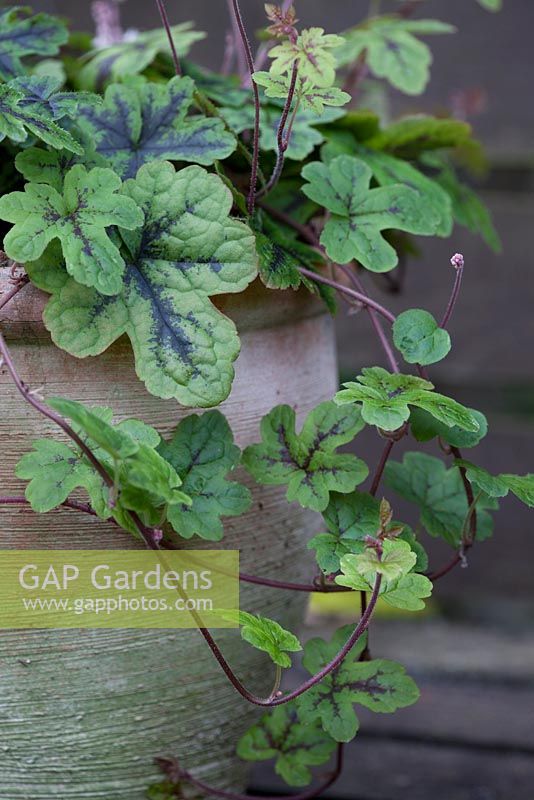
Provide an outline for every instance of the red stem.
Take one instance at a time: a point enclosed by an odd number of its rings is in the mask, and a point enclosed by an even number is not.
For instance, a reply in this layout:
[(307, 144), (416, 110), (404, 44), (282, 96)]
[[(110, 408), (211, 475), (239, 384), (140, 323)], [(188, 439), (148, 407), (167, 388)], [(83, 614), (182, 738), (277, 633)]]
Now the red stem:
[(298, 72), (298, 65), (296, 61), (293, 66), (290, 84), (287, 98), (280, 119), (277, 132), (277, 144), (278, 148), (276, 164), (271, 177), (267, 184), (256, 194), (256, 199), (262, 197), (274, 188), (278, 182), (282, 173), (285, 159), (285, 153), (289, 145), (291, 131), (288, 131), (288, 135), (284, 136), (285, 128), (294, 96)]
[[(377, 574), (372, 593), (367, 607), (356, 627), (344, 646), (332, 660), (318, 672), (295, 689), (285, 695), (265, 698), (260, 698), (249, 691), (236, 676), (209, 632), (206, 628), (199, 628), (200, 633), (204, 637), (214, 656), (231, 683), (241, 696), (254, 705), (265, 707), (273, 707), (287, 703), (303, 694), (326, 677), (338, 667), (366, 630), (368, 626), (376, 605), (379, 595), (382, 576)], [(193, 616), (196, 612), (191, 612)]]
[(456, 268), (455, 280), (454, 283), (453, 288), (449, 302), (443, 318), (440, 325), (441, 328), (446, 328), (454, 310), (459, 294), (461, 287), (464, 269), (463, 265)]
[(255, 116), (253, 142), (253, 152), (249, 192), (247, 202), (247, 209), (251, 216), (254, 210), (258, 175), (259, 159), (260, 115), (261, 112), (258, 86), (252, 78), (252, 76), (255, 70), (252, 52), (250, 44), (243, 21), (238, 0), (232, 0), (232, 7), (235, 20), (242, 41), (248, 68), (252, 82), (252, 88), (254, 99)]
[[(69, 509), (85, 513), (95, 517), (98, 516), (89, 504), (67, 499), (60, 505)], [(22, 496), (8, 496), (6, 497), (0, 497), (0, 506), (5, 505), (18, 505), (29, 506), (30, 504), (26, 498)]]
[(374, 300), (362, 293), (356, 291), (322, 275), (309, 270), (303, 267), (299, 267), (299, 272), (314, 281), (328, 285), (340, 292), (355, 299), (365, 307), (374, 309), (392, 324), (395, 322), (396, 317), (391, 312)]
[(370, 490), (370, 494), (374, 497), (378, 490), (383, 474), (386, 465), (392, 450), (395, 443), (394, 440), (389, 440), (386, 444), (383, 451), (378, 465), (373, 480)]
[(176, 75), (180, 76), (182, 74), (180, 62), (175, 45), (165, 5), (164, 0), (155, 0), (159, 11), (163, 26), (166, 32), (170, 47), (175, 68)]

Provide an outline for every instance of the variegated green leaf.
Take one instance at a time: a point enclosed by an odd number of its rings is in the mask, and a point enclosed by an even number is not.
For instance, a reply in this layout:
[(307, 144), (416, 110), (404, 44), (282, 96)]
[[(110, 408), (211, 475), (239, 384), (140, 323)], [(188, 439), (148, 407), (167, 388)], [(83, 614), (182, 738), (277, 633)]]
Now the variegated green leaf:
[(126, 241), (124, 286), (119, 294), (111, 299), (78, 284), (61, 273), (61, 265), (53, 267), (54, 254), (49, 252), (47, 261), (28, 265), (32, 280), (53, 295), (45, 311), (44, 320), (57, 345), (79, 357), (99, 354), (125, 333), (130, 337), (134, 351), (137, 372), (151, 393), (164, 398), (176, 398), (181, 404), (204, 407), (218, 404), (228, 396), (233, 378), (233, 363), (239, 352), (239, 341), (234, 323), (217, 310), (209, 296), (242, 291), (258, 273), (254, 235), (246, 225), (230, 217), (232, 195), (218, 177), (195, 165), (176, 172), (169, 162), (155, 162), (143, 166), (135, 179), (125, 183), (124, 192), (145, 212), (145, 226), (132, 234), (121, 233)]
[(171, 79), (167, 84), (150, 83), (139, 77), (108, 86), (103, 105), (99, 107), (81, 102), (78, 122), (81, 129), (97, 151), (122, 178), (133, 178), (144, 163), (158, 159), (165, 159), (211, 165), (216, 159), (224, 159), (232, 153), (237, 144), (234, 136), (226, 130), (222, 120), (199, 115), (188, 116), (193, 97), (194, 83), (189, 77)]
[(117, 192), (121, 187), (121, 180), (112, 170), (97, 168), (88, 171), (81, 165), (74, 165), (66, 175), (62, 195), (53, 187), (38, 183), (27, 184), (24, 192), (13, 192), (0, 198), (0, 217), (15, 224), (4, 238), (4, 248), (9, 257), (22, 263), (32, 261), (40, 257), (49, 243), (56, 238), (60, 240), (68, 272), (81, 284), (95, 287), (104, 295), (115, 295), (121, 290), (124, 270), (124, 261), (117, 246), (110, 238), (106, 229), (113, 225), (130, 230), (143, 225), (143, 214), (134, 200)]
[(29, 10), (25, 7), (10, 7), (0, 15), (0, 77), (7, 80), (24, 73), (24, 69), (21, 59), (29, 55), (47, 56), (56, 54), (61, 46), (67, 42), (68, 34), (64, 21), (46, 14), (29, 15)]

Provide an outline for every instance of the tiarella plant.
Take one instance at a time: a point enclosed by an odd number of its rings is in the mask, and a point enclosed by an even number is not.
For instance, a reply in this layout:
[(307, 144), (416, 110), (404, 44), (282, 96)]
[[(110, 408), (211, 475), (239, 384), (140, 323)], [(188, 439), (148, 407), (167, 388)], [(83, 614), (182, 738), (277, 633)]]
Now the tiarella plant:
[[(184, 418), (169, 441), (135, 418), (115, 424), (111, 408), (89, 408), (61, 397), (45, 401), (20, 378), (4, 338), (0, 335), (2, 360), (23, 398), (67, 434), (71, 442), (40, 439), (17, 465), (17, 476), (28, 481), (25, 497), (1, 497), (1, 504), (28, 504), (39, 514), (64, 506), (114, 522), (153, 549), (180, 547), (180, 538), (223, 539), (223, 517), (241, 515), (250, 505), (250, 492), (231, 476), (240, 463), (258, 483), (286, 486), (288, 500), (322, 515), (325, 530), (308, 541), (319, 565), (307, 584), (288, 584), (258, 575), (241, 575), (241, 580), (299, 592), (356, 592), (363, 610), (358, 623), (338, 630), (329, 643), (316, 638), (306, 643), (302, 663), (311, 676), (293, 691), (280, 690), (281, 673), (302, 645), (294, 635), (250, 609), (234, 615), (245, 641), (273, 660), (273, 692), (260, 698), (241, 683), (206, 629), (200, 631), (238, 693), (267, 712), (236, 746), (245, 760), (275, 759), (275, 771), (292, 787), (309, 784), (312, 768), (335, 758), (335, 765), (316, 786), (296, 796), (311, 799), (333, 783), (341, 771), (343, 745), (358, 733), (357, 705), (386, 713), (415, 702), (419, 692), (400, 664), (370, 657), (366, 632), (379, 598), (392, 607), (413, 611), (423, 608), (434, 581), (465, 560), (469, 548), (492, 534), (492, 512), (509, 492), (534, 507), (534, 475), (490, 474), (464, 455), (488, 433), (485, 416), (436, 391), (427, 369), (447, 356), (452, 346), (448, 326), (460, 289), (465, 262), (459, 253), (452, 258), (452, 294), (440, 321), (423, 309), (408, 309), (397, 317), (366, 292), (365, 274), (390, 272), (413, 247), (413, 235), (450, 237), (455, 222), (481, 234), (492, 248), (499, 244), (487, 210), (459, 176), (459, 165), (479, 164), (480, 149), (465, 121), (419, 115), (392, 121), (366, 107), (388, 83), (412, 96), (424, 91), (433, 57), (424, 37), (454, 31), (446, 22), (411, 17), (419, 3), (401, 2), (395, 15), (368, 17), (341, 35), (300, 25), (295, 7), (266, 5), (267, 23), (257, 57), (253, 56), (238, 0), (229, 0), (234, 32), (225, 61), (237, 54), (241, 74), (213, 74), (188, 60), (188, 49), (202, 36), (187, 23), (169, 27), (163, 0), (156, 0), (164, 28), (138, 34), (100, 31), (97, 50), (86, 36), (69, 35), (61, 20), (11, 7), (0, 17), (0, 131), (4, 161), (0, 218), (6, 222), (4, 252), (13, 269), (13, 288), (0, 299), (3, 308), (29, 280), (50, 295), (43, 319), (56, 345), (76, 357), (97, 356), (125, 333), (131, 341), (138, 376), (152, 394), (193, 407), (217, 407), (230, 393), (240, 344), (236, 326), (212, 302), (217, 295), (242, 292), (258, 276), (269, 289), (314, 291), (334, 314), (337, 297), (366, 312), (384, 350), (385, 365), (366, 368), (331, 399), (315, 408), (297, 431), (294, 409), (282, 404), (264, 417), (257, 443), (240, 453), (224, 415), (216, 409)], [(174, 758), (158, 759), (166, 777), (149, 795), (162, 800), (175, 796), (182, 781), (213, 795), (220, 793), (183, 769)], [(381, 451), (371, 475), (362, 459), (337, 449), (352, 443), (366, 425), (377, 430)], [(444, 539), (453, 549), (450, 562), (431, 570), (420, 536), (422, 532)], [(392, 517), (396, 495), (416, 505), (421, 515), (417, 532)], [(411, 451), (400, 461), (390, 460), (396, 441), (435, 442), (438, 456)], [(487, 10), (498, 10), (499, 0), (478, 0)], [(89, 502), (70, 497), (82, 488)]]

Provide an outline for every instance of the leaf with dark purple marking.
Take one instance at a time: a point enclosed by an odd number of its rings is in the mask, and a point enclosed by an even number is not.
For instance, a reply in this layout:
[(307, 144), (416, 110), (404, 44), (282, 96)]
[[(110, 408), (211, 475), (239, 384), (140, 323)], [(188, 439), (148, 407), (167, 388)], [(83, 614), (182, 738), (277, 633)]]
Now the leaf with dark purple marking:
[(113, 84), (107, 88), (103, 107), (81, 104), (79, 122), (81, 130), (113, 169), (124, 178), (134, 177), (138, 170), (144, 163), (158, 159), (192, 162), (207, 165), (213, 164), (215, 160), (227, 158), (235, 149), (237, 144), (235, 137), (226, 130), (222, 120), (199, 115), (187, 116), (194, 94), (194, 82), (188, 77), (175, 77), (166, 84), (147, 83), (143, 78), (135, 78), (120, 84)]
[(28, 9), (24, 7), (18, 8), (10, 7), (0, 15), (0, 78), (7, 80), (24, 73), (24, 67), (20, 58), (30, 55), (38, 55), (42, 56), (55, 55), (59, 50), (60, 46), (66, 43), (68, 39), (68, 32), (64, 23), (60, 19), (41, 13), (30, 17)]
[(66, 175), (62, 195), (54, 187), (39, 183), (26, 184), (24, 192), (13, 192), (0, 198), (0, 218), (15, 224), (4, 238), (4, 249), (9, 257), (23, 264), (39, 258), (52, 240), (60, 239), (67, 270), (79, 283), (96, 288), (105, 295), (117, 294), (121, 289), (124, 270), (124, 261), (117, 247), (105, 230), (113, 224), (129, 230), (143, 225), (143, 214), (134, 200), (118, 192), (122, 184), (120, 178), (110, 169), (95, 168), (88, 171), (81, 165), (74, 165)]
[[(375, 712), (389, 713), (415, 703), (419, 697), (419, 689), (400, 664), (382, 659), (358, 661), (366, 645), (365, 633), (338, 668), (297, 699), (298, 716), (306, 723), (320, 722), (324, 730), (338, 742), (352, 741), (358, 730), (359, 724), (353, 705), (360, 704)], [(303, 664), (310, 674), (316, 674), (334, 658), (344, 645), (353, 631), (355, 626), (347, 625), (337, 630), (330, 643), (316, 637), (305, 644)]]
[(177, 172), (169, 162), (155, 162), (143, 166), (135, 179), (124, 183), (123, 194), (144, 211), (145, 225), (136, 232), (121, 231), (126, 263), (123, 288), (116, 297), (108, 297), (69, 278), (53, 251), (27, 267), (35, 284), (54, 295), (46, 307), (44, 320), (57, 345), (79, 357), (100, 354), (125, 332), (132, 342), (138, 375), (155, 396), (174, 399), (185, 405), (206, 407), (218, 404), (228, 396), (234, 375), (233, 364), (240, 350), (236, 326), (211, 303), (210, 296), (242, 291), (257, 275), (257, 260), (253, 232), (243, 223), (231, 218), (232, 196), (220, 178), (197, 166), (191, 166)]
[(373, 171), (361, 160), (350, 156), (340, 155), (327, 163), (314, 162), (305, 166), (301, 175), (309, 182), (301, 188), (305, 195), (332, 212), (320, 237), (329, 257), (338, 263), (344, 264), (356, 259), (366, 268), (375, 272), (384, 272), (393, 269), (398, 262), (397, 252), (383, 237), (381, 232), (387, 229), (400, 230), (425, 235), (429, 233), (428, 220), (420, 215), (420, 198), (416, 191), (405, 185), (396, 184), (373, 189), (369, 187)]
[(359, 410), (354, 407), (348, 414), (340, 409), (330, 400), (319, 405), (308, 415), (301, 432), (297, 434), (295, 428), (296, 415), (294, 410), (286, 405), (277, 406), (263, 418), (261, 425), (262, 443), (247, 447), (243, 455), (243, 464), (258, 482), (265, 484), (287, 485), (287, 501), (297, 500), (302, 506), (321, 512), (327, 507), (331, 492), (349, 493), (368, 476), (368, 468), (362, 460), (351, 454), (336, 454), (337, 448), (351, 441), (364, 427)]
[(23, 84), (13, 80), (13, 83), (0, 85), (0, 141), (6, 137), (17, 143), (26, 141), (28, 134), (32, 134), (55, 148), (60, 149), (64, 148), (75, 153), (83, 154), (83, 149), (68, 131), (60, 126), (50, 111), (48, 103), (30, 94)]

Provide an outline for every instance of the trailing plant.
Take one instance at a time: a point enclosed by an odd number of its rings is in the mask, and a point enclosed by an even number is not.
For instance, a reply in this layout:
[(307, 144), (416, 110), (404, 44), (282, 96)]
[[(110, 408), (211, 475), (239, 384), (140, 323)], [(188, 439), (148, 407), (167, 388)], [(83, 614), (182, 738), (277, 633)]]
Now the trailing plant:
[[(429, 79), (432, 57), (424, 36), (454, 31), (446, 22), (411, 18), (417, 3), (403, 3), (393, 16), (372, 15), (341, 35), (300, 26), (294, 6), (266, 4), (267, 24), (255, 59), (237, 0), (228, 3), (235, 24), (226, 61), (237, 55), (238, 75), (211, 73), (188, 60), (190, 46), (203, 36), (186, 23), (170, 27), (162, 0), (157, 1), (163, 28), (124, 38), (120, 30), (102, 31), (93, 50), (87, 37), (69, 35), (61, 20), (13, 7), (0, 16), (0, 132), (6, 169), (0, 216), (5, 222), (4, 251), (13, 271), (13, 288), (0, 299), (1, 309), (30, 281), (49, 295), (43, 319), (55, 344), (75, 357), (97, 356), (125, 333), (131, 341), (137, 373), (150, 393), (196, 408), (217, 407), (230, 393), (240, 344), (236, 326), (212, 302), (217, 295), (242, 292), (258, 277), (270, 290), (314, 291), (334, 314), (337, 298), (366, 311), (384, 350), (385, 365), (365, 368), (330, 400), (313, 409), (297, 432), (294, 408), (277, 405), (262, 420), (257, 443), (240, 453), (224, 415), (217, 409), (185, 417), (168, 441), (139, 419), (114, 422), (112, 408), (89, 408), (70, 398), (44, 399), (22, 381), (4, 338), (0, 333), (1, 358), (23, 399), (59, 427), (69, 440), (40, 439), (17, 465), (17, 476), (28, 482), (25, 497), (1, 497), (0, 504), (26, 505), (43, 514), (61, 506), (112, 521), (152, 549), (179, 548), (181, 539), (222, 540), (224, 518), (246, 512), (251, 494), (232, 473), (240, 465), (260, 484), (285, 486), (287, 499), (321, 515), (325, 530), (308, 541), (318, 566), (308, 583), (290, 584), (260, 575), (240, 574), (240, 581), (305, 592), (352, 592), (361, 602), (361, 619), (337, 631), (329, 643), (315, 638), (304, 645), (276, 622), (243, 610), (234, 616), (244, 640), (273, 660), (273, 691), (260, 698), (243, 685), (200, 620), (199, 630), (233, 686), (247, 701), (268, 710), (236, 746), (245, 760), (274, 759), (276, 772), (291, 786), (306, 786), (312, 779), (311, 769), (335, 758), (335, 766), (318, 785), (295, 796), (302, 800), (317, 796), (340, 776), (344, 743), (354, 738), (359, 726), (355, 705), (386, 713), (416, 702), (419, 690), (400, 664), (370, 657), (367, 630), (378, 600), (408, 611), (422, 610), (436, 580), (465, 560), (469, 549), (492, 534), (492, 513), (507, 493), (534, 507), (534, 475), (491, 474), (463, 455), (488, 433), (485, 415), (438, 392), (426, 369), (450, 355), (449, 323), (460, 291), (465, 262), (459, 253), (452, 258), (453, 288), (440, 322), (424, 309), (407, 309), (397, 317), (367, 292), (368, 273), (389, 273), (413, 248), (413, 236), (450, 236), (456, 222), (478, 233), (495, 249), (500, 245), (488, 212), (460, 175), (466, 163), (479, 161), (480, 150), (466, 122), (420, 115), (390, 122), (360, 103), (366, 80), (382, 79), (408, 94), (421, 94)], [(166, 778), (148, 794), (161, 800), (176, 796), (182, 782), (214, 796), (241, 797), (209, 787), (174, 759), (155, 753)], [(374, 428), (383, 446), (368, 483), (369, 468), (356, 454), (337, 451), (346, 444), (358, 452), (358, 434), (366, 427)], [(449, 563), (430, 569), (421, 533), (446, 540), (454, 552)], [(282, 671), (292, 665), (291, 654), (302, 650), (307, 679), (292, 691), (280, 690)], [(411, 451), (399, 462), (390, 459), (395, 443), (406, 437), (440, 446), (440, 457)], [(396, 495), (416, 505), (421, 515), (417, 532), (393, 516)], [(498, 1), (479, 0), (486, 9), (498, 10)], [(81, 488), (88, 502), (70, 496)]]

